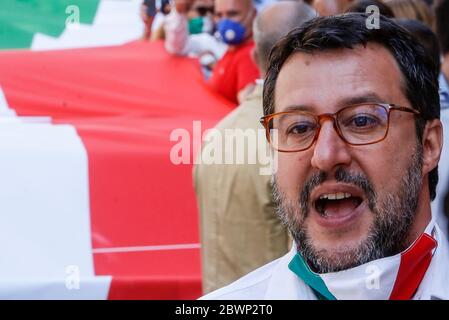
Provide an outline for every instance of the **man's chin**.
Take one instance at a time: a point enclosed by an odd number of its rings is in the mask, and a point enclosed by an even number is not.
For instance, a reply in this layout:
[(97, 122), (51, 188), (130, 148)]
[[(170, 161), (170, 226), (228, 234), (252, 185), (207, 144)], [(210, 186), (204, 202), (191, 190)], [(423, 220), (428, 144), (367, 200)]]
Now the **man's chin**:
[(335, 243), (321, 244), (321, 246), (314, 246), (313, 244), (307, 248), (303, 248), (302, 253), (308, 263), (313, 270), (318, 273), (323, 273), (336, 272), (353, 268), (370, 261), (375, 258), (375, 253), (371, 250), (374, 250), (373, 246), (365, 239), (365, 240), (348, 241), (340, 243)]
[(319, 252), (317, 257), (322, 269), (326, 270), (328, 272), (335, 272), (352, 268), (361, 265), (357, 258), (358, 254), (356, 248), (339, 248), (337, 249), (323, 250)]

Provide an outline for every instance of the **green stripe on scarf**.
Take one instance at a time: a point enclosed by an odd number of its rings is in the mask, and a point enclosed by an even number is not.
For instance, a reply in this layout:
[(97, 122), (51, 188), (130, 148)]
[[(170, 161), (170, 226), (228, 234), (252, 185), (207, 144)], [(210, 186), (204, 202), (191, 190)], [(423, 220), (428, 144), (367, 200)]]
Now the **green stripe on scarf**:
[(319, 300), (337, 300), (328, 289), (321, 277), (317, 274), (311, 271), (301, 255), (297, 253), (289, 264), (289, 269), (293, 272), (308, 285), (312, 289)]

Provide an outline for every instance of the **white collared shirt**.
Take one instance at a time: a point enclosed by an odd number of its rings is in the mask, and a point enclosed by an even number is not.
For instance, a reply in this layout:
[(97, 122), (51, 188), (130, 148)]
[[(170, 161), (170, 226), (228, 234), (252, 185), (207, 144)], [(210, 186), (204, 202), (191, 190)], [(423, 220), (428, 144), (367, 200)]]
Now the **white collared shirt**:
[[(226, 287), (219, 289), (201, 298), (203, 300), (281, 300), (315, 300), (317, 299), (311, 288), (308, 286), (289, 269), (288, 265), (296, 254), (296, 246), (293, 245), (291, 251), (282, 257), (252, 272)], [(449, 300), (449, 248), (447, 240), (441, 231), (436, 225), (434, 236), (438, 243), (431, 262), (414, 298), (415, 299), (429, 300), (434, 299)]]

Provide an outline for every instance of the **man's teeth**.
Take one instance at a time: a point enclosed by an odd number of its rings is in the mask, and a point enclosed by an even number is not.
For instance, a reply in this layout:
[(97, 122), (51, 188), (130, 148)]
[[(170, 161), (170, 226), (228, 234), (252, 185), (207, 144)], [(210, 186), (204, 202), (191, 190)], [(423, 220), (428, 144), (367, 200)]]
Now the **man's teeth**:
[(349, 193), (330, 193), (328, 194), (324, 194), (320, 196), (320, 200), (326, 199), (329, 200), (337, 200), (346, 199), (351, 197), (353, 196)]

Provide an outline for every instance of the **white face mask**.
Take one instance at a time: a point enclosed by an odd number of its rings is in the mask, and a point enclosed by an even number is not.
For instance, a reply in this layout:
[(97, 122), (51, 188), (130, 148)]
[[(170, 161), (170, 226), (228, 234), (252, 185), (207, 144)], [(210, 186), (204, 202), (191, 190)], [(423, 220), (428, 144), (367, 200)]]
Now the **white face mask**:
[(299, 254), (296, 254), (294, 258), (289, 265), (289, 268), (311, 288), (320, 299), (333, 300), (342, 300), (349, 299), (362, 300), (366, 299), (373, 300), (399, 300), (412, 299), (422, 280), (431, 261), (433, 252), (437, 245), (436, 241), (432, 236), (434, 228), (434, 223), (430, 223), (426, 230), (407, 250), (394, 256), (378, 259), (351, 269), (345, 270), (338, 272), (322, 274), (317, 274), (311, 271)]

